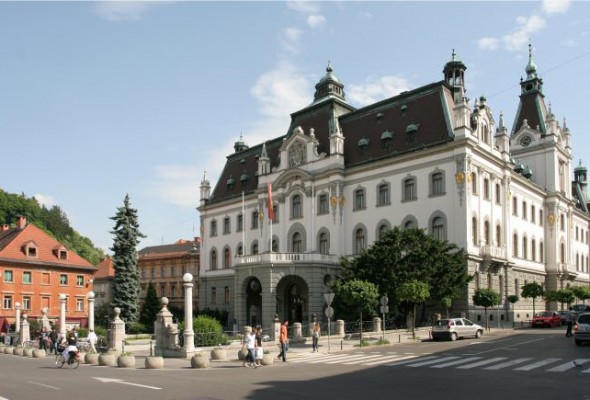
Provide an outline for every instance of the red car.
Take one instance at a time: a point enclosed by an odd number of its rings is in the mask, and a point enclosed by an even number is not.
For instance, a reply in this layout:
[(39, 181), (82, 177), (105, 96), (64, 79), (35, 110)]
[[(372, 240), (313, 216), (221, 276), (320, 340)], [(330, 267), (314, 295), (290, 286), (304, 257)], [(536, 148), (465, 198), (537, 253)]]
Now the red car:
[(532, 327), (555, 327), (561, 325), (561, 320), (560, 316), (557, 312), (553, 311), (544, 311), (536, 314), (533, 318), (532, 323)]

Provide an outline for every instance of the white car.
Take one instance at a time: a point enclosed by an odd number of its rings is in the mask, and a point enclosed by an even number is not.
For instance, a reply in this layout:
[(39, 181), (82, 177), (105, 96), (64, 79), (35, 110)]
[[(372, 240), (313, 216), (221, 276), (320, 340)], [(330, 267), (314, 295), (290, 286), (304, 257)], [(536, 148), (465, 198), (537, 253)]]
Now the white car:
[(483, 335), (484, 329), (483, 327), (465, 318), (453, 318), (449, 319), (442, 319), (435, 322), (432, 328), (432, 338), (435, 340), (442, 338), (453, 340), (457, 340), (458, 338), (471, 337), (479, 338)]

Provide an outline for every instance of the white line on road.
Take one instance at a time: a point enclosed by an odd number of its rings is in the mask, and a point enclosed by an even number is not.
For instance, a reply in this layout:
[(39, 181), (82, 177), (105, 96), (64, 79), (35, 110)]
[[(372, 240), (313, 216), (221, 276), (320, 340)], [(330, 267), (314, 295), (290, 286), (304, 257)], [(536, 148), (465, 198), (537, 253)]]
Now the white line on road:
[(457, 369), (469, 369), (484, 365), (490, 364), (496, 362), (501, 361), (506, 359), (506, 357), (498, 357), (490, 359), (484, 360), (477, 362), (457, 367)]
[(424, 361), (413, 364), (410, 364), (406, 366), (413, 367), (419, 367), (427, 365), (435, 364), (441, 362), (449, 361), (457, 359), (459, 357), (453, 356), (449, 356), (451, 357), (445, 357), (438, 359), (428, 361)]
[(514, 365), (518, 364), (523, 363), (530, 360), (532, 358), (520, 358), (512, 360), (503, 363), (488, 367), (484, 368), (487, 370), (497, 370)]
[(157, 387), (133, 383), (124, 381), (121, 379), (110, 378), (106, 378), (94, 377), (96, 379), (104, 383), (116, 383), (133, 386), (156, 390), (161, 390), (162, 388)]
[(38, 382), (30, 381), (27, 382), (34, 385), (36, 385), (44, 387), (51, 389), (57, 390), (61, 390), (61, 388), (52, 386)]
[(517, 371), (529, 371), (536, 368), (559, 361), (562, 359), (560, 358), (547, 358), (547, 359), (539, 361), (535, 363), (530, 364), (526, 366), (521, 367), (514, 369)]
[(468, 358), (452, 361), (445, 363), (432, 366), (429, 368), (443, 368), (460, 364), (462, 364), (481, 359), (481, 357), (468, 357)]
[(580, 365), (590, 361), (590, 359), (576, 359), (575, 362), (568, 362), (547, 370), (547, 371), (554, 372), (562, 372), (576, 367), (575, 363), (580, 364)]
[(546, 340), (543, 338), (539, 339), (536, 339), (528, 341), (517, 343), (511, 344), (507, 346), (493, 348), (493, 349), (488, 350), (475, 353), (465, 354), (466, 355), (478, 355), (496, 351), (501, 349), (512, 348), (513, 348), (519, 345), (537, 342), (539, 341)]

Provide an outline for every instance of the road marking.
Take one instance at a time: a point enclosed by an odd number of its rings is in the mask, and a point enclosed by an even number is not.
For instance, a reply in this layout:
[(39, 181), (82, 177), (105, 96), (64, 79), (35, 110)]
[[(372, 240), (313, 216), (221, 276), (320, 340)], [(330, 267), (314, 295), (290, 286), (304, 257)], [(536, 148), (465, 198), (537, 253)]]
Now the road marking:
[(0, 400), (10, 400), (4, 397), (1, 397), (0, 395)]
[(507, 358), (505, 357), (498, 357), (490, 359), (484, 360), (477, 362), (457, 367), (459, 369), (468, 369), (478, 367), (480, 366), (489, 364), (504, 360)]
[(104, 383), (116, 383), (133, 386), (156, 390), (160, 390), (163, 388), (151, 386), (133, 383), (124, 381), (121, 379), (110, 378), (106, 378), (94, 377), (94, 379), (96, 379)]
[(539, 341), (546, 340), (543, 338), (539, 338), (541, 339), (536, 339), (528, 341), (517, 343), (516, 343), (501, 347), (497, 347), (489, 350), (479, 352), (470, 354), (464, 354), (467, 355), (478, 355), (487, 353), (495, 351), (501, 349), (512, 348), (516, 346), (524, 344), (533, 343)]
[[(576, 368), (573, 360), (569, 362), (565, 363), (553, 368), (547, 370), (547, 371), (554, 372), (561, 372), (574, 368)], [(575, 363), (582, 364), (586, 363), (586, 362), (590, 361), (590, 359), (577, 359), (576, 358)]]
[(445, 363), (432, 366), (429, 368), (443, 368), (459, 364), (461, 364), (481, 359), (481, 357), (468, 357), (470, 358), (466, 358)]
[(410, 367), (421, 367), (421, 366), (433, 364), (441, 362), (454, 360), (460, 357), (452, 356), (450, 357), (445, 357), (438, 359), (426, 361), (422, 361), (417, 363), (407, 365)]
[(402, 357), (398, 355), (396, 356), (383, 356), (379, 358), (371, 360), (368, 362), (362, 362), (362, 365), (366, 365), (367, 366), (383, 364), (389, 362), (396, 360), (406, 359), (409, 357)]
[(34, 385), (36, 385), (52, 389), (57, 390), (61, 390), (61, 388), (52, 386), (45, 384), (37, 382), (29, 381), (27, 382)]
[(386, 365), (389, 366), (395, 366), (407, 364), (417, 361), (422, 361), (438, 358), (435, 356), (430, 356), (424, 357), (417, 359), (415, 359), (419, 357), (417, 356), (409, 356), (410, 360), (396, 362), (389, 364)]
[(368, 360), (374, 358), (381, 357), (378, 355), (367, 356), (365, 355), (358, 355), (354, 356), (351, 356), (342, 358), (338, 360), (331, 361), (327, 361), (324, 363), (329, 364), (333, 364), (340, 363), (344, 361), (346, 362), (351, 361), (355, 361), (355, 363), (364, 359)]
[(543, 360), (521, 367), (514, 369), (517, 371), (529, 371), (536, 368), (559, 361), (562, 359), (560, 358), (548, 358), (544, 360)]
[(496, 370), (525, 362), (531, 359), (532, 358), (519, 358), (517, 359), (511, 360), (503, 363), (488, 367), (487, 367), (483, 369), (490, 370)]

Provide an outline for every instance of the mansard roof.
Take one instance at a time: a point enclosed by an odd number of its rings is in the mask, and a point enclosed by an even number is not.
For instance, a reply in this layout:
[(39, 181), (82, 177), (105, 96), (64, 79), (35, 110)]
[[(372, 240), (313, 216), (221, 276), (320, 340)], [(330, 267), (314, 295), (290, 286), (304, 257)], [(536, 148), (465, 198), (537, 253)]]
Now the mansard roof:
[(186, 254), (192, 251), (199, 251), (199, 247), (195, 241), (187, 240), (179, 240), (172, 244), (161, 245), (153, 246), (149, 246), (142, 249), (138, 251), (139, 258), (144, 258), (152, 256), (161, 256), (163, 255), (170, 256)]

